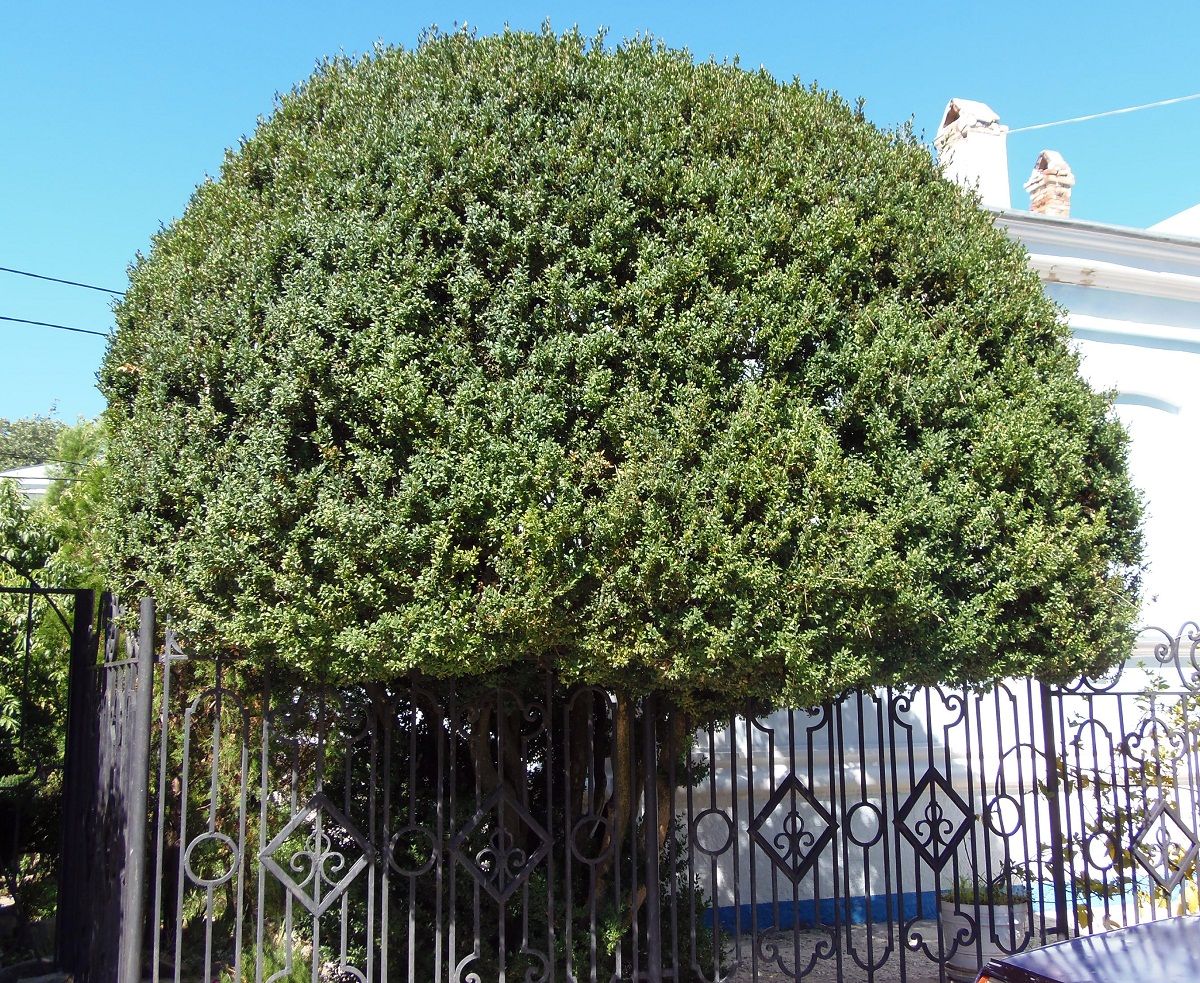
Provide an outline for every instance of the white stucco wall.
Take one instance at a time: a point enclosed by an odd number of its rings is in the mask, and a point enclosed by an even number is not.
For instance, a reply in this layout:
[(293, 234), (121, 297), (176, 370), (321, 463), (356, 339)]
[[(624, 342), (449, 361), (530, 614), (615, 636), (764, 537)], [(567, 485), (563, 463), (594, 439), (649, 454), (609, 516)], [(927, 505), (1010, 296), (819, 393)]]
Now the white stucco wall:
[(1200, 390), (1195, 381), (1200, 378), (1200, 240), (1123, 228), (1004, 211), (998, 222), (1027, 247), (1049, 295), (1066, 308), (1086, 378), (1096, 387), (1117, 392), (1116, 411), (1131, 433), (1130, 464), (1133, 478), (1145, 496), (1147, 512), (1144, 622), (1175, 628), (1200, 614), (1200, 524), (1192, 495), (1200, 472)]

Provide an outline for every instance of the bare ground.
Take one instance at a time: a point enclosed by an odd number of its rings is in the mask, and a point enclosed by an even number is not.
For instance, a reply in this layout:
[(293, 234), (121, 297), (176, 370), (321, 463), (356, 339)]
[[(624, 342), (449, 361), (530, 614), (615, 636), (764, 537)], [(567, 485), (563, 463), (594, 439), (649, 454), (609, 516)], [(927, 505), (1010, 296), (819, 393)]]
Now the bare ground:
[[(832, 931), (809, 930), (761, 933), (756, 943), (744, 938), (740, 953), (732, 948), (726, 953), (729, 963), (740, 959), (740, 965), (730, 979), (732, 983), (788, 983), (800, 979), (814, 983), (891, 983), (947, 983), (938, 962), (922, 949), (903, 946), (896, 926), (877, 925), (868, 933), (867, 926), (851, 926), (848, 945), (844, 939), (839, 961), (838, 946), (831, 936)], [(921, 933), (936, 956), (937, 948), (937, 922), (917, 922), (913, 931)]]

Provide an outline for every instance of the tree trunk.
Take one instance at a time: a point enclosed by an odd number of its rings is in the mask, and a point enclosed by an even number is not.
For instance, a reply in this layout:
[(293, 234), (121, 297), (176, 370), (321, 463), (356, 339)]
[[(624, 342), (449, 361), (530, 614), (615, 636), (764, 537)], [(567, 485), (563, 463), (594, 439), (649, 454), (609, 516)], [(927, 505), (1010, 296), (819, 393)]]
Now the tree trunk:
[(605, 809), (606, 828), (601, 850), (604, 859), (597, 865), (595, 892), (597, 902), (601, 901), (606, 892), (613, 867), (619, 860), (631, 820), (634, 803), (633, 789), (637, 786), (633, 758), (633, 702), (626, 694), (617, 694), (613, 726), (612, 751), (613, 790)]

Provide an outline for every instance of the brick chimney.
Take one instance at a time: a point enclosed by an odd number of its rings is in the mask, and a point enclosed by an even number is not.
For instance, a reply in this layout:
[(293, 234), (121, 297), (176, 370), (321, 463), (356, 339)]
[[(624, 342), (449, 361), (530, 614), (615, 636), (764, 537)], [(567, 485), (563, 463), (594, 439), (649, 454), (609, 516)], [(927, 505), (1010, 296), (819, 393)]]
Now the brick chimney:
[(1011, 207), (1007, 153), (1007, 127), (1000, 123), (998, 114), (984, 103), (956, 98), (947, 104), (935, 141), (939, 164), (945, 177), (964, 187), (976, 190), (983, 205), (1004, 210)]
[(1052, 150), (1044, 150), (1038, 157), (1031, 175), (1024, 187), (1030, 196), (1030, 211), (1034, 213), (1065, 218), (1069, 216), (1071, 191), (1075, 183), (1075, 178), (1069, 166), (1061, 154)]

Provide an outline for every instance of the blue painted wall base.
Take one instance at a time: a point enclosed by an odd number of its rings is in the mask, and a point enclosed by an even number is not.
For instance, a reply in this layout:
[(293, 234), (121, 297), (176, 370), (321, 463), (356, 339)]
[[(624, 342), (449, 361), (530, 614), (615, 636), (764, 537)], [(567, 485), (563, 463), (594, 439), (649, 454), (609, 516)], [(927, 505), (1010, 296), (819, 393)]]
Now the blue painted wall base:
[[(837, 921), (837, 908), (841, 906), (842, 924), (867, 924), (869, 911), (872, 923), (885, 922), (890, 919), (935, 918), (937, 913), (937, 891), (927, 891), (868, 897), (861, 896), (838, 900), (831, 899), (786, 901), (723, 906), (717, 909), (722, 930), (735, 931), (739, 917), (743, 932), (755, 924), (759, 930), (805, 928), (834, 925)], [(757, 908), (757, 923), (752, 921)]]

